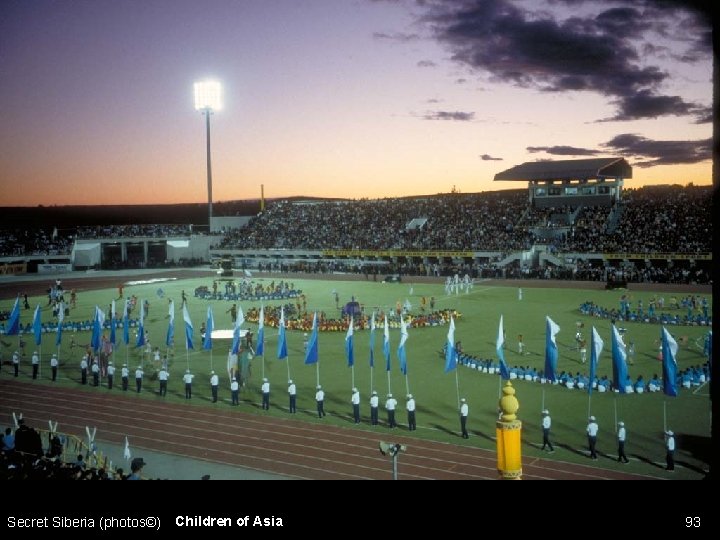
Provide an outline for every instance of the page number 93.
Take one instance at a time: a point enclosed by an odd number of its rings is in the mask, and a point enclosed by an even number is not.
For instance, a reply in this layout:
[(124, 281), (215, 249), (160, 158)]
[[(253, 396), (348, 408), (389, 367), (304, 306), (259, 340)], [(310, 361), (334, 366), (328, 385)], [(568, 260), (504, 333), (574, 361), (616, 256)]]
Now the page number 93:
[(693, 517), (687, 516), (685, 519), (685, 524), (686, 528), (699, 528), (701, 525), (701, 521), (700, 517)]

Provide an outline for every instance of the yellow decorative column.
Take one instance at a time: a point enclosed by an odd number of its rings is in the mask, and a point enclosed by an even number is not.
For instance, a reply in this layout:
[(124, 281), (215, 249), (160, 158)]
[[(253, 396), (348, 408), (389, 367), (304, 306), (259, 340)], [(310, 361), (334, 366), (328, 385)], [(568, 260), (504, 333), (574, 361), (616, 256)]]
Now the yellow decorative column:
[(513, 480), (520, 480), (522, 476), (521, 453), (521, 434), (522, 422), (515, 416), (520, 404), (515, 396), (515, 390), (508, 380), (502, 390), (503, 396), (499, 401), (499, 406), (502, 413), (496, 424), (496, 430), (498, 469), (502, 479)]

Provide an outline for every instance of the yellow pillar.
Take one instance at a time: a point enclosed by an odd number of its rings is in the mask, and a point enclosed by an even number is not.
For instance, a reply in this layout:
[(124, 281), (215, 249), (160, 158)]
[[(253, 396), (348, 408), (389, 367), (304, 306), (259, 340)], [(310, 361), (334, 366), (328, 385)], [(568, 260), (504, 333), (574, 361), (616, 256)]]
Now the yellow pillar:
[(502, 390), (503, 396), (499, 401), (499, 406), (502, 413), (496, 424), (496, 431), (498, 470), (502, 479), (511, 480), (520, 480), (522, 476), (521, 449), (521, 438), (522, 422), (515, 416), (520, 404), (515, 396), (515, 390), (508, 380)]

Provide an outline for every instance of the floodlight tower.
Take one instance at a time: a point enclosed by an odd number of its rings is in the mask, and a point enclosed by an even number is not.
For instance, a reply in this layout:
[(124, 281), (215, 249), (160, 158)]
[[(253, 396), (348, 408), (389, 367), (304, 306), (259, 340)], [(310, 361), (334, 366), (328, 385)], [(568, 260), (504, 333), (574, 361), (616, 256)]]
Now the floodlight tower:
[(208, 227), (211, 228), (211, 223), (213, 214), (212, 207), (212, 182), (211, 159), (210, 117), (213, 112), (222, 109), (221, 92), (221, 86), (219, 82), (210, 80), (205, 80), (194, 83), (194, 93), (195, 109), (205, 115), (206, 119), (207, 171), (208, 211)]

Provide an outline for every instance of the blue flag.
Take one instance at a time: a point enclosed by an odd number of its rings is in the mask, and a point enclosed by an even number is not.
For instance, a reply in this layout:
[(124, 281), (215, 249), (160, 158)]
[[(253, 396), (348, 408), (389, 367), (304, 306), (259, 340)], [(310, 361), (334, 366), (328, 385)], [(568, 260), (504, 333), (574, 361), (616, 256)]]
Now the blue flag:
[(126, 346), (129, 344), (129, 311), (128, 300), (126, 299), (124, 304), (123, 323), (123, 341)]
[(455, 326), (454, 319), (451, 315), (448, 332), (445, 355), (445, 363), (444, 372), (447, 373), (457, 368), (457, 352), (454, 346), (455, 338), (454, 336), (455, 332)]
[(185, 335), (186, 339), (185, 342), (186, 346), (186, 350), (193, 349), (193, 327), (191, 319), (188, 310), (186, 302), (183, 306), (183, 318), (185, 325)]
[(202, 348), (206, 350), (212, 350), (212, 333), (214, 326), (214, 321), (212, 312), (212, 308), (213, 307), (209, 306), (207, 312), (206, 332), (205, 335)]
[(390, 343), (389, 338), (389, 327), (387, 319), (387, 315), (385, 315), (384, 323), (383, 348), (383, 352), (386, 359), (386, 371), (390, 372), (391, 368)]
[(261, 306), (258, 323), (258, 333), (256, 349), (255, 354), (261, 356), (264, 354), (264, 306)]
[(285, 329), (284, 310), (281, 305), (281, 317), (279, 323), (279, 333), (277, 347), (277, 357), (279, 360), (286, 359), (288, 355), (287, 348), (286, 333)]
[(675, 397), (678, 395), (677, 382), (677, 362), (676, 357), (678, 350), (678, 346), (676, 341), (670, 334), (665, 327), (662, 327), (661, 334), (662, 343), (663, 377), (663, 391), (666, 395)]
[(613, 368), (613, 386), (617, 389), (619, 393), (626, 393), (627, 377), (627, 354), (626, 347), (622, 338), (615, 325), (612, 325), (612, 337), (611, 341)]
[(140, 318), (136, 342), (136, 347), (142, 347), (145, 343), (144, 318), (144, 313), (145, 311), (144, 306), (144, 302), (140, 302)]
[(501, 378), (504, 380), (510, 380), (510, 374), (509, 369), (505, 360), (504, 352), (505, 334), (503, 324), (503, 317), (501, 314), (499, 325), (498, 334), (496, 342), (496, 353), (499, 361)]
[(313, 321), (311, 335), (308, 343), (304, 361), (305, 364), (312, 364), (317, 363), (319, 358), (318, 351), (318, 334), (317, 317), (317, 313), (315, 312), (313, 317)]
[(111, 312), (110, 331), (111, 329), (110, 336), (110, 341), (114, 346), (116, 343), (116, 304), (114, 298), (111, 303)]
[(348, 367), (352, 367), (354, 364), (354, 346), (353, 342), (354, 326), (354, 319), (352, 315), (351, 317), (345, 339), (345, 348)]
[(604, 344), (604, 342), (594, 327), (592, 327), (591, 340), (591, 351), (589, 371), (589, 375), (588, 394), (592, 393), (593, 382), (596, 376), (597, 367)]
[(40, 305), (38, 304), (34, 313), (32, 326), (34, 335), (35, 344), (40, 346), (42, 339), (42, 328), (40, 312)]
[(105, 319), (105, 315), (103, 311), (96, 304), (95, 310), (95, 314), (92, 333), (91, 340), (91, 345), (94, 350), (98, 350), (101, 344), (100, 341), (103, 329)]
[(238, 354), (240, 346), (240, 335), (241, 325), (245, 322), (244, 314), (240, 306), (238, 313), (236, 317), (234, 329), (233, 334), (233, 340), (231, 350), (231, 354)]
[(56, 336), (56, 345), (58, 348), (61, 344), (62, 338), (62, 333), (64, 317), (64, 304), (60, 302), (59, 306), (57, 331)]
[(371, 368), (374, 367), (374, 354), (375, 332), (376, 327), (375, 320), (375, 312), (373, 312), (371, 319), (370, 333), (369, 354), (369, 364)]
[(401, 372), (405, 375), (407, 375), (407, 362), (405, 346), (407, 340), (409, 336), (407, 330), (407, 326), (403, 317), (401, 315), (401, 335), (399, 345), (397, 351), (397, 355), (399, 360), (399, 364)]
[(555, 341), (555, 337), (560, 330), (560, 328), (551, 318), (546, 316), (545, 321), (545, 378), (549, 381), (555, 381), (555, 372), (557, 369), (557, 358), (558, 354), (557, 349), (557, 342)]
[(169, 304), (169, 320), (168, 327), (166, 335), (166, 346), (170, 348), (173, 344), (174, 338), (174, 300), (171, 300)]
[(549, 381), (555, 381), (558, 356), (558, 349), (556, 341), (556, 334), (560, 331), (560, 327), (548, 316), (546, 316), (546, 335), (545, 358), (545, 378)]
[(16, 300), (12, 309), (6, 325), (5, 335), (18, 335), (20, 327), (20, 312), (19, 295)]

